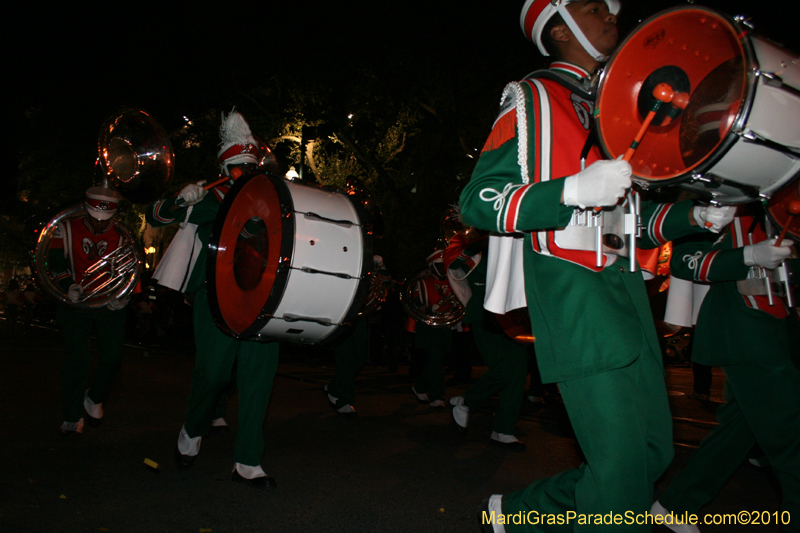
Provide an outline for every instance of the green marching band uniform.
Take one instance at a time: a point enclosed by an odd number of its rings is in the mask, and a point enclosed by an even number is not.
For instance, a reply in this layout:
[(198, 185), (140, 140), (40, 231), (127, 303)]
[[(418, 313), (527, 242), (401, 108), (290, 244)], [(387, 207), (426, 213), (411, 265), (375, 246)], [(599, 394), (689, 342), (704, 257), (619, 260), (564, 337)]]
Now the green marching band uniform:
[(710, 366), (721, 366), (725, 374), (725, 403), (717, 407), (716, 414), (719, 423), (702, 442), (686, 467), (659, 498), (659, 504), (679, 517), (687, 513), (697, 514), (701, 507), (710, 502), (747, 457), (754, 444), (759, 444), (781, 486), (783, 498), (781, 511), (790, 513), (792, 523), (783, 525), (785, 531), (800, 531), (800, 347), (800, 330), (796, 308), (788, 308), (776, 294), (771, 306), (766, 295), (742, 295), (736, 282), (752, 278), (752, 268), (745, 264), (745, 247), (765, 240), (766, 234), (752, 216), (737, 217), (721, 238), (687, 239), (675, 243), (671, 268), (673, 275), (682, 279), (711, 284), (698, 315), (692, 354), (693, 361)]
[[(355, 399), (355, 377), (367, 361), (369, 346), (369, 317), (366, 309), (341, 336), (333, 341), (333, 348), (335, 360), (335, 374), (333, 379), (325, 388), (329, 401), (336, 410), (344, 414), (355, 413), (354, 405)], [(376, 255), (373, 260), (381, 285), (390, 283), (390, 276), (383, 263), (383, 259)], [(366, 301), (363, 307), (367, 307)]]
[[(450, 325), (435, 327), (409, 316), (406, 325), (406, 331), (413, 332), (414, 348), (425, 354), (425, 362), (421, 375), (415, 380), (412, 391), (420, 402), (428, 403), (433, 406), (442, 406), (446, 388), (444, 373), (444, 364), (445, 358), (452, 348), (452, 331)], [(427, 276), (418, 281), (412, 289), (411, 297), (416, 298), (420, 305), (432, 314), (438, 309), (443, 300), (452, 293), (444, 268), (443, 258), (445, 250), (437, 249), (427, 257), (429, 272)]]
[[(107, 306), (86, 310), (59, 303), (56, 320), (63, 327), (65, 355), (61, 372), (61, 401), (64, 420), (60, 430), (66, 435), (82, 434), (85, 412), (91, 425), (99, 425), (103, 415), (102, 407), (120, 371), (124, 355), (123, 351), (128, 299), (111, 298)], [(48, 259), (56, 282), (67, 295), (78, 286), (87, 268), (102, 257), (123, 245), (123, 238), (114, 225), (107, 222), (116, 212), (120, 195), (108, 188), (96, 186), (87, 189), (85, 203), (86, 214), (80, 218), (65, 221), (58, 225), (52, 239)], [(89, 385), (92, 363), (90, 339), (93, 328), (96, 333), (98, 359), (93, 379)], [(99, 229), (95, 224), (109, 224)]]
[(469, 296), (465, 304), (465, 313), (461, 321), (469, 325), (479, 352), (488, 370), (463, 394), (463, 405), (468, 408), (468, 413), (474, 413), (497, 393), (500, 401), (495, 414), (493, 441), (505, 437), (509, 444), (523, 446), (515, 437), (515, 426), (522, 402), (527, 374), (527, 349), (522, 345), (514, 342), (504, 334), (489, 312), (485, 311), (483, 305), (486, 289), (487, 263), (484, 259), (486, 242), (485, 238), (468, 245), (461, 234), (456, 234), (445, 252), (445, 264), (455, 292), (462, 298), (456, 287), (459, 282), (468, 284)]
[[(153, 204), (146, 214), (147, 222), (155, 228), (177, 222), (186, 223), (180, 231), (197, 233), (189, 236), (197, 256), (194, 266), (184, 257), (192, 269), (183, 292), (194, 297), (193, 325), (196, 348), (196, 363), (191, 375), (191, 387), (184, 424), (179, 435), (175, 458), (179, 466), (190, 466), (198, 453), (202, 437), (209, 434), (213, 420), (218, 414), (220, 395), (227, 391), (233, 378), (239, 393), (238, 426), (234, 451), (234, 468), (231, 479), (240, 482), (244, 480), (256, 487), (275, 487), (275, 481), (262, 470), (261, 463), (265, 448), (263, 426), (278, 362), (279, 342), (263, 343), (253, 340), (240, 340), (226, 334), (215, 324), (210, 308), (206, 282), (207, 251), (212, 229), (225, 196), (233, 180), (249, 169), (255, 169), (258, 163), (256, 142), (244, 118), (235, 110), (223, 118), (220, 130), (222, 145), (218, 155), (221, 174), (231, 179), (207, 192), (200, 184), (189, 184), (174, 198), (163, 199)], [(246, 238), (258, 230), (251, 221), (242, 230), (241, 237)]]
[[(593, 104), (585, 69), (565, 62), (554, 62), (545, 76), (533, 75), (519, 84), (513, 84), (471, 178), (460, 199), (464, 224), (503, 235), (516, 234), (524, 237), (514, 240), (523, 260), (512, 300), (524, 295), (536, 341), (537, 358), (543, 382), (557, 382), (586, 462), (577, 467), (501, 497), (502, 513), (565, 513), (572, 510), (582, 514), (645, 513), (651, 507), (654, 483), (666, 469), (673, 456), (671, 422), (659, 345), (641, 271), (629, 272), (628, 261), (605, 255), (602, 267), (595, 267), (595, 251), (560, 250), (554, 230), (568, 226), (576, 209), (561, 204), (565, 178), (580, 172), (581, 151), (586, 141)], [(643, 226), (639, 247), (652, 248), (679, 237), (704, 230), (691, 223), (691, 203), (643, 204), (641, 215)], [(520, 524), (505, 523), (505, 532), (548, 530), (524, 522)], [(597, 525), (570, 524), (566, 530), (595, 531)], [(602, 158), (595, 146), (587, 156), (587, 165)], [(650, 525), (633, 525), (630, 530), (649, 531)]]
[(228, 186), (217, 186), (193, 207), (187, 219), (185, 207), (172, 211), (177, 198), (169, 198), (153, 204), (146, 214), (147, 221), (154, 228), (185, 220), (197, 226), (196, 231), (202, 246), (184, 292), (194, 295), (193, 317), (196, 351), (196, 365), (191, 375), (192, 385), (188, 401), (184, 429), (190, 438), (208, 435), (220, 396), (231, 380), (235, 369), (239, 396), (238, 427), (234, 455), (235, 463), (251, 466), (260, 465), (264, 450), (263, 423), (265, 418), (274, 376), (277, 371), (279, 344), (236, 339), (223, 333), (215, 324), (209, 306), (206, 285), (206, 254), (211, 231)]

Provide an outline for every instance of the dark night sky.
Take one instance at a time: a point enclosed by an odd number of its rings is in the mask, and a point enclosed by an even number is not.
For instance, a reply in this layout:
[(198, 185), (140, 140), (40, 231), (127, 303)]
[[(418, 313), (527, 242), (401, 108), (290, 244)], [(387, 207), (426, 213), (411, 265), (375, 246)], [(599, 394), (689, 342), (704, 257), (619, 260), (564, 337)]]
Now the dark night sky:
[[(6, 86), (10, 86), (11, 129), (20, 127), (25, 108), (42, 105), (57, 123), (74, 125), (74, 135), (65, 140), (65, 147), (78, 142), (94, 144), (103, 119), (122, 105), (135, 105), (148, 110), (168, 128), (178, 125), (182, 115), (220, 105), (218, 94), (229, 84), (246, 87), (250, 80), (261, 80), (273, 69), (311, 69), (323, 73), (338, 64), (386, 62), (432, 55), (474, 70), (474, 76), (503, 76), (502, 84), (536, 67), (536, 51), (522, 36), (518, 26), (520, 0), (417, 0), (395, 3), (350, 1), (322, 2), (258, 2), (202, 7), (195, 3), (191, 11), (139, 3), (127, 3), (104, 10), (76, 7), (44, 11), (41, 4), (29, 3), (25, 13), (5, 19)], [(753, 18), (760, 32), (798, 51), (798, 33), (789, 23), (790, 13), (777, 9), (777, 3), (712, 0), (703, 4), (735, 14), (746, 13)], [(679, 2), (656, 0), (625, 3), (619, 22), (624, 34), (639, 20)], [(13, 173), (13, 157), (5, 159), (4, 171)], [(498, 66), (487, 72), (486, 64)], [(506, 69), (503, 65), (520, 65)]]

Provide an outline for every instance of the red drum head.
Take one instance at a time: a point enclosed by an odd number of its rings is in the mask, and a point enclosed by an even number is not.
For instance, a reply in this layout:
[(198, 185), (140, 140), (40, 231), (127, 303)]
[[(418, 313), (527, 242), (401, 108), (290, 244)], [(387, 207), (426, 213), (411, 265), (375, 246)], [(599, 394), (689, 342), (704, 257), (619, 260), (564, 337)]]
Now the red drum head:
[(678, 96), (672, 103), (662, 105), (638, 146), (630, 162), (635, 176), (646, 181), (656, 181), (663, 185), (682, 179), (696, 169), (701, 170), (720, 157), (726, 148), (726, 137), (743, 112), (742, 104), (748, 88), (745, 66), (749, 55), (735, 26), (725, 17), (705, 8), (689, 6), (665, 11), (643, 22), (619, 47), (609, 61), (600, 80), (595, 114), (599, 143), (608, 158), (616, 158), (628, 149), (655, 101), (652, 91), (659, 83), (667, 83)]
[(796, 242), (800, 242), (800, 213), (797, 212), (800, 207), (800, 179), (795, 179), (792, 183), (775, 193), (770, 200), (768, 206), (768, 212), (770, 217), (780, 230), (786, 229), (786, 236), (792, 238)]
[[(247, 330), (257, 321), (270, 298), (279, 297), (284, 287), (280, 280), (279, 266), (282, 260), (282, 247), (291, 245), (284, 236), (284, 225), (292, 223), (282, 216), (281, 203), (275, 181), (280, 179), (260, 174), (252, 174), (238, 179), (228, 194), (218, 216), (210, 241), (208, 268), (209, 298), (212, 311), (220, 328), (235, 336), (247, 336)], [(290, 237), (294, 232), (289, 228)]]

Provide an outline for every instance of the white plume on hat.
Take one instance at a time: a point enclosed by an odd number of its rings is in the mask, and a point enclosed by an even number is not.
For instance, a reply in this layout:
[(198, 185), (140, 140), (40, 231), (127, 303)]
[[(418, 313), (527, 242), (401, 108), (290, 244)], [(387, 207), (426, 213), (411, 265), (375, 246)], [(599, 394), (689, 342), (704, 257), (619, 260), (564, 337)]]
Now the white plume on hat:
[(226, 168), (230, 165), (249, 163), (258, 164), (258, 144), (253, 136), (249, 126), (243, 116), (234, 109), (226, 116), (222, 112), (222, 122), (220, 128), (220, 148), (218, 156), (222, 174), (229, 175)]

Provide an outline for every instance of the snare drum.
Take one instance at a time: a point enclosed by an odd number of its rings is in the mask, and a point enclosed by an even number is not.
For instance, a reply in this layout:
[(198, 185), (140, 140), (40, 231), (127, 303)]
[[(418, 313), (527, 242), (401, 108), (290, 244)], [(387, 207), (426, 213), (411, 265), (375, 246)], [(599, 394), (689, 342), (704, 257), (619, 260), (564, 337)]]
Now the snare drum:
[(612, 55), (599, 81), (595, 115), (600, 147), (608, 158), (616, 158), (627, 150), (654, 101), (652, 89), (660, 83), (668, 83), (676, 93), (688, 93), (688, 103), (682, 111), (671, 104), (662, 106), (630, 161), (635, 179), (646, 186), (681, 186), (723, 204), (735, 204), (770, 195), (788, 183), (800, 170), (800, 63), (797, 56), (760, 37), (748, 35), (746, 29), (733, 20), (706, 8), (685, 5), (662, 12), (640, 24)]
[(329, 339), (339, 327), (354, 320), (368, 291), (372, 262), (371, 237), (363, 226), (361, 208), (344, 193), (262, 174), (240, 177), (225, 198), (210, 239), (208, 262), (209, 298), (214, 319), (222, 330), (238, 338), (268, 341), (281, 340), (310, 344)]

